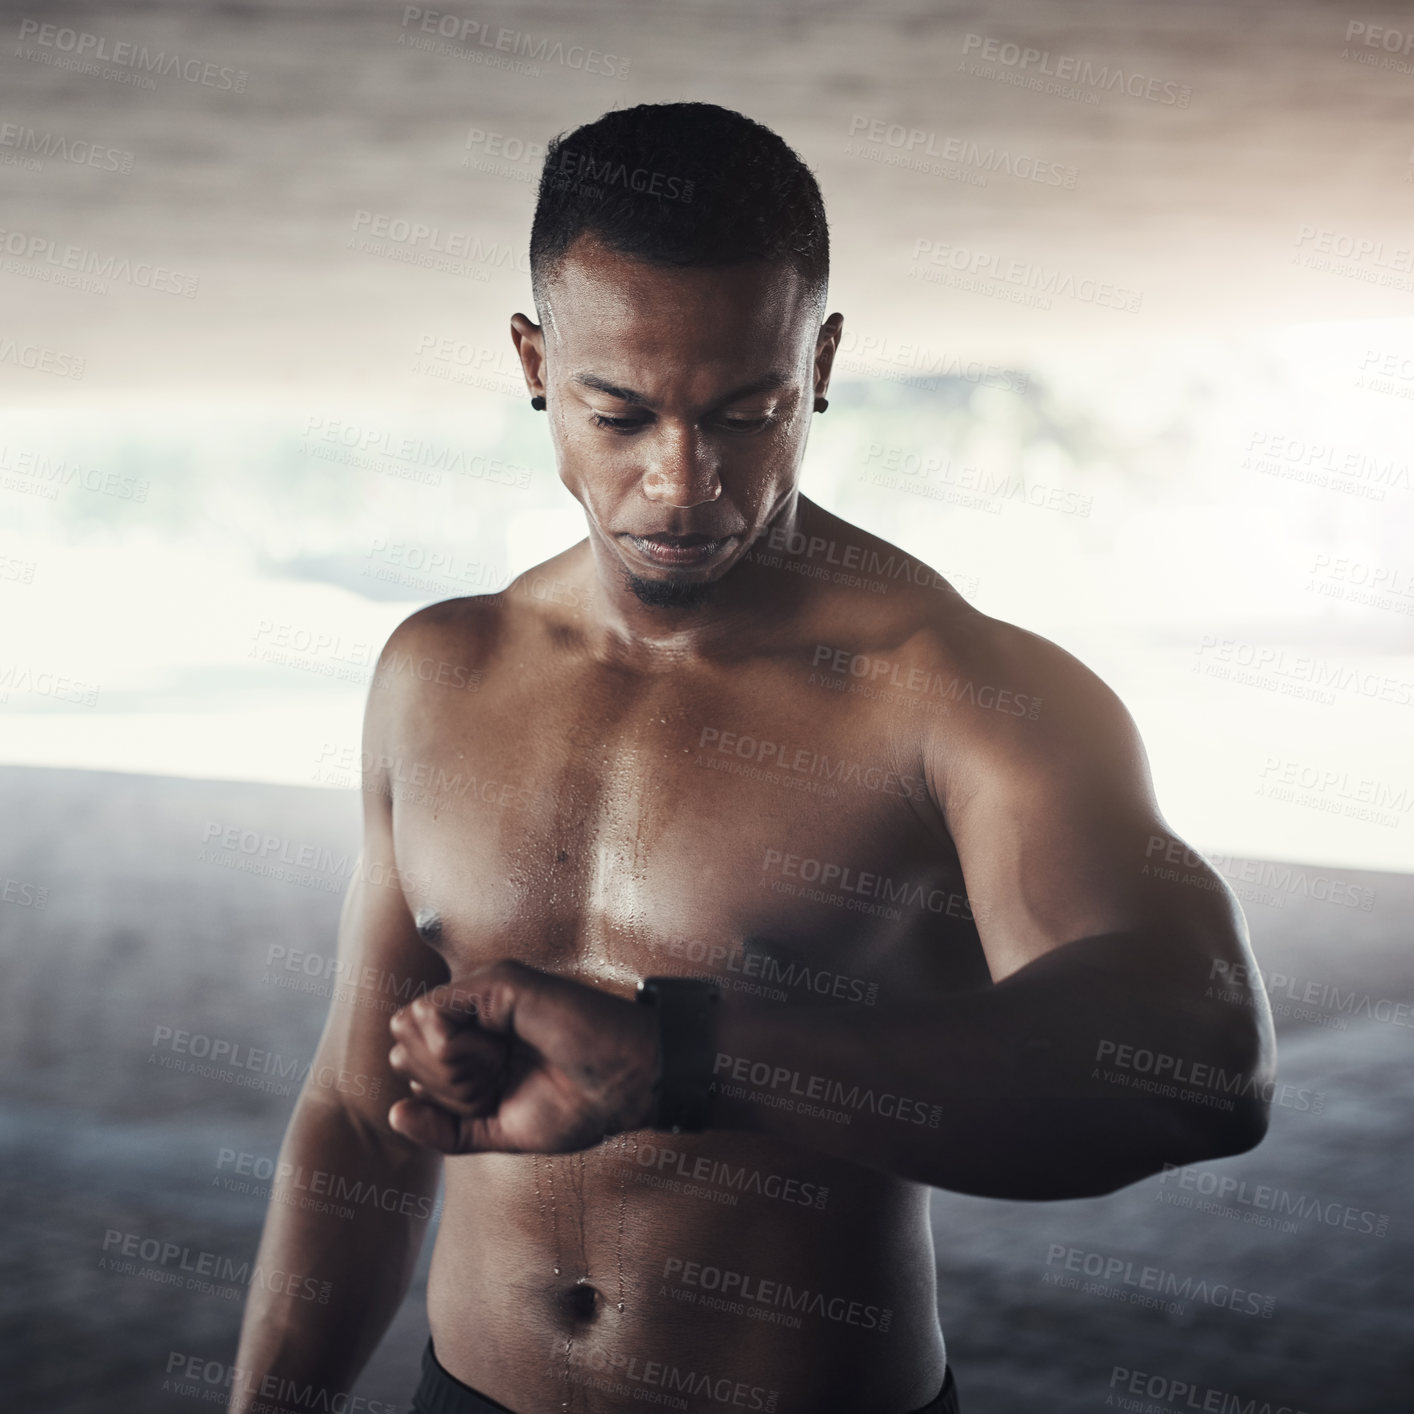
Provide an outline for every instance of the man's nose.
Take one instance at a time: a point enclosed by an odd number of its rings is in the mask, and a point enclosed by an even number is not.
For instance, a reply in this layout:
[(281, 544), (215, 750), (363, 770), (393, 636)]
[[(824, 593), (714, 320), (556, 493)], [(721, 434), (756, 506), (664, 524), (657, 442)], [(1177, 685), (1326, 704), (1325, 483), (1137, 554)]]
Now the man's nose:
[(642, 489), (646, 497), (655, 503), (681, 508), (688, 508), (715, 501), (722, 494), (717, 455), (714, 449), (691, 428), (677, 429), (661, 424), (646, 449), (647, 461), (642, 478)]

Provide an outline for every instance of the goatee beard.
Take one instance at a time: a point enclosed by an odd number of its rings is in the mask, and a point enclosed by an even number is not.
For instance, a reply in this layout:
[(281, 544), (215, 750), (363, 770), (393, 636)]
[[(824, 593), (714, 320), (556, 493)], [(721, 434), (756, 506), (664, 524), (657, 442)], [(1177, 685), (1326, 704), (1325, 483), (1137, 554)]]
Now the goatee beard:
[(688, 609), (698, 607), (711, 598), (715, 585), (709, 581), (648, 580), (626, 572), (625, 577), (628, 588), (643, 605), (650, 607)]

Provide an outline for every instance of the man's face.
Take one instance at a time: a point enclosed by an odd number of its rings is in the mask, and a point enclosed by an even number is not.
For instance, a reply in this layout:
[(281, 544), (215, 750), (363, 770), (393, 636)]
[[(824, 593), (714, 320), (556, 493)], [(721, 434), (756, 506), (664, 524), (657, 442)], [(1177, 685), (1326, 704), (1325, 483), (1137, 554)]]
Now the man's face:
[(528, 380), (544, 387), (561, 480), (585, 508), (591, 542), (604, 568), (616, 568), (643, 603), (684, 606), (700, 602), (746, 551), (795, 490), (815, 395), (823, 391), (840, 328), (837, 315), (820, 328), (815, 301), (791, 267), (763, 262), (716, 268), (664, 268), (620, 255), (585, 236), (571, 248), (548, 287), (541, 331), (518, 315), (513, 325)]

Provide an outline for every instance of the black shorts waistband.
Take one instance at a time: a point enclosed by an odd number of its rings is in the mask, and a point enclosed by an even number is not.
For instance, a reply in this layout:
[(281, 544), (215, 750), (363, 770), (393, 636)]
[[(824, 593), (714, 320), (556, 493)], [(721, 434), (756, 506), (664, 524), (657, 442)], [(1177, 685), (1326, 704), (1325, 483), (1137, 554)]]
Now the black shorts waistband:
[[(459, 1381), (442, 1367), (436, 1359), (431, 1338), (422, 1356), (421, 1379), (409, 1414), (516, 1414), (505, 1406)], [(935, 1398), (913, 1414), (960, 1414), (953, 1372), (950, 1366), (946, 1368), (943, 1386)]]
[(443, 1368), (435, 1357), (432, 1341), (430, 1337), (422, 1357), (420, 1381), (409, 1414), (515, 1414), (504, 1406), (459, 1381)]

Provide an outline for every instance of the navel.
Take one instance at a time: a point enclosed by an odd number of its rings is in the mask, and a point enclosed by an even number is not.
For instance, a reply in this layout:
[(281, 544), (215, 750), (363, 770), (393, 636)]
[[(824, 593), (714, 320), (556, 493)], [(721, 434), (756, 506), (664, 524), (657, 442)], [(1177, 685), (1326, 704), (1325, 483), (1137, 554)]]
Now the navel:
[(581, 1279), (563, 1290), (560, 1299), (566, 1313), (573, 1321), (586, 1322), (595, 1320), (599, 1314), (602, 1296), (598, 1289), (585, 1278)]

